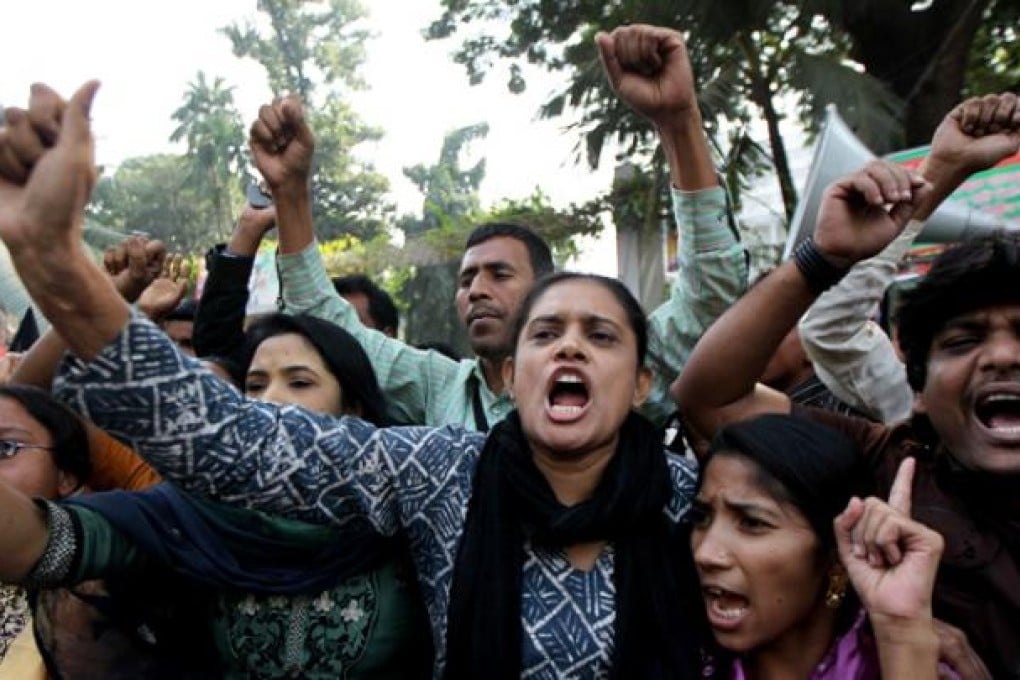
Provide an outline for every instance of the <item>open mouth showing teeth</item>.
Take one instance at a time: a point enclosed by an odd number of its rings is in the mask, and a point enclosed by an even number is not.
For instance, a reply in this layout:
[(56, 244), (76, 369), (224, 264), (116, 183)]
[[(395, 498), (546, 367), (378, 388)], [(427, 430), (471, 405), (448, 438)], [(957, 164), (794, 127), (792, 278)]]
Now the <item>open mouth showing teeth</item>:
[(1020, 395), (999, 393), (980, 398), (975, 407), (975, 414), (979, 421), (986, 427), (993, 430), (1006, 430), (1020, 432)]
[(703, 591), (708, 606), (712, 614), (724, 620), (734, 621), (740, 619), (747, 611), (750, 602), (746, 597), (715, 587), (705, 587)]
[(557, 378), (549, 394), (549, 404), (554, 411), (567, 414), (580, 413), (589, 401), (588, 389), (579, 376), (566, 374)]

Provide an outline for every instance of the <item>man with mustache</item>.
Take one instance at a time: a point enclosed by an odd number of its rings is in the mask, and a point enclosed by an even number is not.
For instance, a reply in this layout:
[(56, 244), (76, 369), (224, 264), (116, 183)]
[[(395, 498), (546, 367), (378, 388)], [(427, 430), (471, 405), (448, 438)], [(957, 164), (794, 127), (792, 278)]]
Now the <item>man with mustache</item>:
[[(501, 369), (510, 347), (510, 328), (522, 301), (537, 279), (554, 269), (548, 246), (528, 228), (513, 224), (484, 224), (469, 235), (460, 268), (456, 306), (477, 358), (455, 362), (436, 352), (421, 351), (363, 327), (353, 308), (334, 294), (315, 244), (308, 189), (314, 141), (297, 100), (286, 99), (264, 107), (252, 129), (253, 156), (272, 192), (277, 206), (280, 237), (279, 269), (287, 312), (308, 313), (333, 321), (353, 334), (366, 349), (398, 422), (430, 425), (456, 423), (484, 431), (514, 409), (511, 397), (505, 392)], [(598, 35), (596, 42), (611, 86), (626, 103), (654, 124), (670, 168), (674, 209), (680, 232), (680, 275), (674, 283), (669, 300), (650, 316), (649, 363), (655, 376), (652, 392), (641, 412), (661, 425), (674, 409), (667, 390), (701, 333), (742, 293), (746, 285), (746, 257), (728, 217), (725, 194), (718, 181), (702, 125), (689, 59), (681, 34), (671, 30), (635, 24)]]

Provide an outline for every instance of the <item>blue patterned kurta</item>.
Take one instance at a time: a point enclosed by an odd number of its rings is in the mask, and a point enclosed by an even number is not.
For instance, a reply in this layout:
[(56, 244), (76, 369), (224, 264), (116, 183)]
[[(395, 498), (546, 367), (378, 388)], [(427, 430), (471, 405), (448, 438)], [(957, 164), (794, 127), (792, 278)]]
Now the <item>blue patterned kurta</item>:
[[(284, 407), (248, 400), (183, 354), (151, 323), (136, 316), (96, 360), (88, 364), (73, 360), (64, 363), (55, 390), (59, 397), (108, 432), (125, 440), (168, 479), (192, 493), (296, 519), (339, 526), (365, 522), (384, 535), (406, 532), (429, 615), (436, 649), (436, 675), (441, 675), (445, 660), (446, 618), (457, 547), (464, 527), (473, 474), (485, 436), (456, 427), (435, 428), (415, 427), (380, 429), (354, 418), (333, 418), (291, 406)], [(526, 548), (522, 580), (523, 676), (531, 678), (597, 678), (609, 675), (615, 613), (612, 547), (606, 547), (589, 573), (571, 568), (563, 553)], [(680, 522), (695, 491), (696, 472), (689, 462), (671, 454), (667, 457), (676, 490), (665, 512), (672, 522)]]

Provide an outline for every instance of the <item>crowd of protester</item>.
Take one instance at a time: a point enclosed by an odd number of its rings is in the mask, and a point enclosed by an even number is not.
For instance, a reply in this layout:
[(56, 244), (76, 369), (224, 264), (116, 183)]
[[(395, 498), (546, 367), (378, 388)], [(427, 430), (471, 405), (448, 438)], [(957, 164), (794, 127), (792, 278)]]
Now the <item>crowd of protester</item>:
[[(26, 349), (0, 358), (0, 677), (617, 678), (1020, 678), (1020, 456), (1020, 235), (998, 232), (948, 247), (896, 312), (896, 343), (871, 321), (905, 251), (935, 208), (967, 178), (1020, 150), (1020, 104), (1011, 92), (969, 99), (946, 115), (918, 172), (877, 160), (832, 184), (824, 194), (813, 236), (754, 286), (705, 134), (692, 70), (681, 33), (634, 24), (595, 36), (605, 75), (617, 96), (653, 124), (669, 169), (681, 268), (665, 303), (648, 315), (620, 281), (590, 274), (555, 270), (549, 246), (524, 223), (479, 224), (466, 241), (454, 302), (475, 357), (402, 343), (396, 307), (368, 275), (330, 279), (318, 251), (310, 197), (315, 141), (300, 100), (286, 96), (262, 107), (249, 133), (253, 160), (273, 200), (269, 207), (244, 206), (229, 240), (206, 253), (208, 276), (199, 300), (188, 296), (188, 265), (158, 242), (134, 234), (95, 264), (79, 243), (85, 210), (96, 176), (89, 111), (99, 83), (88, 82), (66, 100), (44, 85), (34, 85), (27, 108), (6, 108), (0, 135), (0, 235), (28, 292), (53, 327)], [(248, 285), (261, 239), (274, 228), (279, 240), (280, 312), (247, 319)]]

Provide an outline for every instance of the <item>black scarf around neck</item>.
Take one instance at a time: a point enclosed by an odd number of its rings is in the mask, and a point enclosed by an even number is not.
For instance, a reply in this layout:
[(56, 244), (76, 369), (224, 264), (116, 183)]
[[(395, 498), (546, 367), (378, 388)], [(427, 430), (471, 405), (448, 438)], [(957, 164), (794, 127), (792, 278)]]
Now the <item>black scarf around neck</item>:
[(534, 463), (516, 411), (492, 429), (481, 454), (475, 474), (464, 534), (461, 538), (454, 573), (448, 619), (446, 678), (450, 680), (481, 678), (520, 678), (522, 667), (521, 577), (526, 539), (534, 545), (561, 548), (580, 543), (604, 540), (615, 544), (614, 572), (616, 612), (612, 678), (665, 679), (695, 677), (700, 669), (698, 623), (703, 617), (703, 605), (696, 599), (695, 581), (686, 528), (671, 525), (663, 512), (674, 490), (660, 435), (651, 423), (632, 412), (621, 428), (618, 447), (591, 499), (570, 507), (563, 507)]

